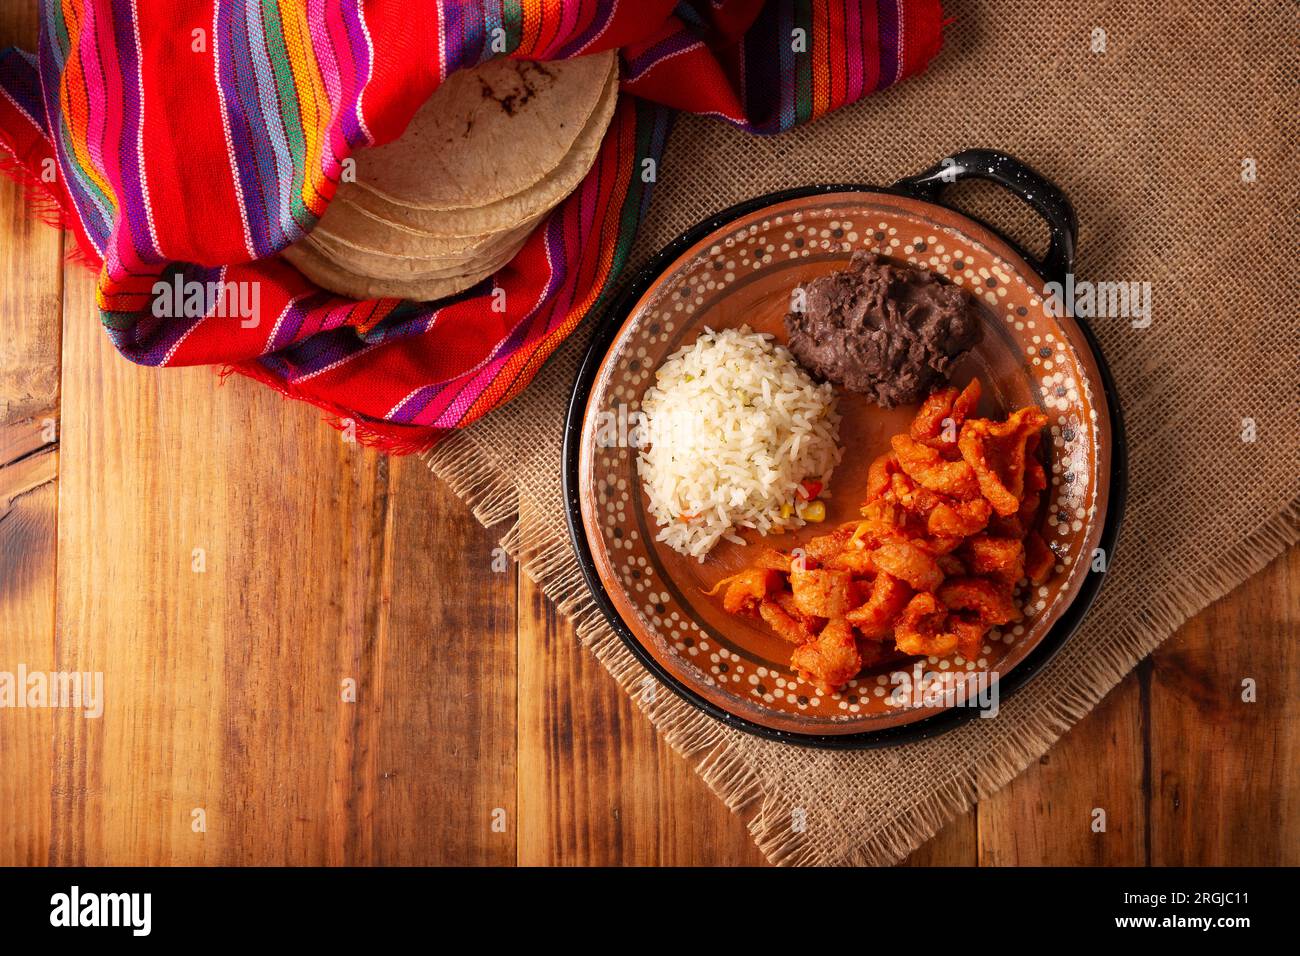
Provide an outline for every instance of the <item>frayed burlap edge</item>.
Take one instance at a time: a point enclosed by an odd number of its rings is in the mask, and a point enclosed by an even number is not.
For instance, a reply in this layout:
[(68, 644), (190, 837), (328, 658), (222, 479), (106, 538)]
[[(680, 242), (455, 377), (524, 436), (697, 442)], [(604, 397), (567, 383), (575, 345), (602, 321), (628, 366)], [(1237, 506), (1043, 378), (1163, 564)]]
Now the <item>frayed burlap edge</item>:
[(789, 826), (793, 805), (770, 792), (738, 744), (745, 738), (671, 693), (654, 692), (648, 673), (607, 624), (589, 594), (570, 542), (547, 527), (525, 528), (518, 514), (519, 488), (467, 431), (455, 435), (421, 458), (463, 500), (486, 528), (514, 518), (500, 543), (575, 627), (576, 633), (678, 753), (684, 757), (726, 806), (743, 817), (758, 848), (775, 865), (892, 865), (907, 856), (954, 817), (1007, 784), (1046, 751), (1183, 622), (1257, 572), (1300, 539), (1300, 497), (1206, 568), (1184, 576), (1174, 588), (1154, 596), (1142, 615), (1132, 619), (1087, 662), (1068, 687), (1033, 714), (1020, 719), (998, 748), (998, 758), (904, 805), (887, 824), (849, 847), (818, 848)]

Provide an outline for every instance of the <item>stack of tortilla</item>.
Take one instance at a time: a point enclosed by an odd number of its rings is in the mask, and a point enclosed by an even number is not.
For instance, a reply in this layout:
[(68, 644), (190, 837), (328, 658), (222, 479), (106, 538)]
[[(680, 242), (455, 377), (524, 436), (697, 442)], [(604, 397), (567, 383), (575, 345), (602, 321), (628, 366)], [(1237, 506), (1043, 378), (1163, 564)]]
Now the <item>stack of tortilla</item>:
[(617, 57), (611, 52), (552, 62), (499, 59), (451, 75), (418, 111), (401, 137), (389, 144), (356, 153), (355, 182), (344, 181), (314, 232), (282, 253), (305, 275), (325, 289), (353, 298), (396, 297), (426, 301), (464, 291), (512, 260), (535, 226), (580, 183), (593, 164), (614, 110), (618, 83)]

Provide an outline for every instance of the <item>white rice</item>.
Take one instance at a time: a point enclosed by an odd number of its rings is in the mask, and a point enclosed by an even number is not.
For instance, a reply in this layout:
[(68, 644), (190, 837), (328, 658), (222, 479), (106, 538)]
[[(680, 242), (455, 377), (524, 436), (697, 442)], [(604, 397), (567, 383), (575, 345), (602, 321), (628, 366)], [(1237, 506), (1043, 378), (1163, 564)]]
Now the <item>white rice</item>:
[(696, 342), (665, 359), (641, 404), (649, 446), (639, 453), (638, 468), (652, 514), (662, 529), (656, 539), (701, 561), (721, 538), (744, 544), (733, 529), (752, 528), (764, 534), (803, 526), (806, 502), (797, 491), (802, 480), (816, 480), (826, 486), (841, 455), (837, 442), (839, 421), (832, 385), (816, 385), (786, 349), (773, 343), (770, 335), (755, 333), (745, 327), (717, 332), (706, 329)]

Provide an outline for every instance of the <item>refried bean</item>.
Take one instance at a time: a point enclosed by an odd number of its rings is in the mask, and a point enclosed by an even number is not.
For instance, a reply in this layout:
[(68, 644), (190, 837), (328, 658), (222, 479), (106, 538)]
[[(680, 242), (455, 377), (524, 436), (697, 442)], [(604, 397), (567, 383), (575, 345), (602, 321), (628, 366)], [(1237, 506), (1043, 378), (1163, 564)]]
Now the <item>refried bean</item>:
[(802, 288), (804, 309), (788, 313), (785, 319), (790, 351), (812, 375), (864, 394), (884, 408), (914, 403), (950, 377), (952, 368), (982, 337), (981, 307), (971, 292), (919, 269), (872, 252), (857, 251), (846, 269), (814, 279)]

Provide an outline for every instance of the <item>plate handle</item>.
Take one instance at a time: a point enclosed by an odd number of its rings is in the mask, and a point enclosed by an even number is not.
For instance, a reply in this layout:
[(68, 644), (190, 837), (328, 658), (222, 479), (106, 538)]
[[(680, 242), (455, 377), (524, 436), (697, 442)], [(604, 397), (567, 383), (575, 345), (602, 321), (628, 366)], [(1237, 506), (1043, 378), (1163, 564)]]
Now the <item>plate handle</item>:
[(1027, 204), (1044, 219), (1050, 229), (1050, 245), (1041, 262), (1028, 254), (1024, 257), (1048, 280), (1064, 283), (1066, 275), (1073, 271), (1077, 234), (1077, 218), (1070, 201), (1059, 187), (1020, 160), (999, 151), (984, 149), (969, 149), (948, 157), (923, 172), (897, 181), (893, 187), (916, 198), (939, 203), (946, 187), (963, 180), (972, 179), (988, 180), (1002, 186)]

